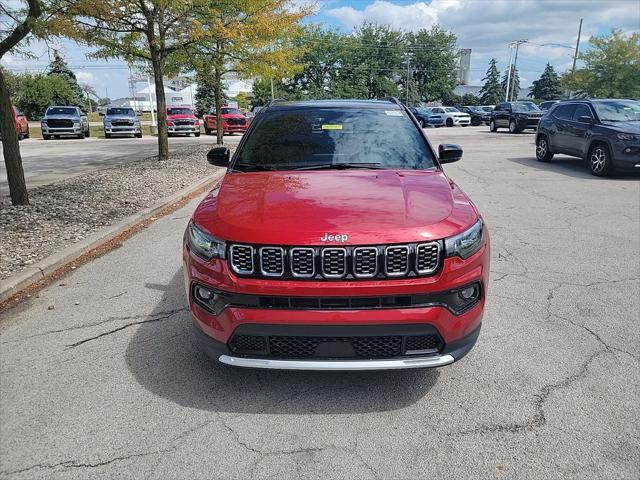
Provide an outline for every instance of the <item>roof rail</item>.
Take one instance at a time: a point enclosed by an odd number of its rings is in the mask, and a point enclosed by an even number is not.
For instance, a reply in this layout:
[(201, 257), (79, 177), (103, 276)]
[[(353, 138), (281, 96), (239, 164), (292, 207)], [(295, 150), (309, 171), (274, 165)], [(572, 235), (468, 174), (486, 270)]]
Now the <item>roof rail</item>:
[(266, 107), (268, 107), (276, 103), (281, 102), (285, 102), (286, 100), (287, 99), (278, 98), (274, 98), (267, 103)]
[(391, 96), (386, 96), (388, 97), (383, 97), (378, 100), (387, 101), (394, 103), (399, 106), (402, 106), (402, 104), (398, 98)]

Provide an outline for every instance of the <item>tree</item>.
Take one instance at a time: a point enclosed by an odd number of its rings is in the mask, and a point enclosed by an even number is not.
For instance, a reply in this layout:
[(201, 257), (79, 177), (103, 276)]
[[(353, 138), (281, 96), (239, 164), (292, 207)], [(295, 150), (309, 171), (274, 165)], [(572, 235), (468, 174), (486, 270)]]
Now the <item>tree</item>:
[(54, 75), (59, 77), (69, 84), (70, 88), (75, 92), (75, 98), (70, 101), (69, 105), (82, 105), (85, 96), (82, 89), (78, 83), (75, 74), (68, 66), (64, 59), (57, 50), (54, 50), (54, 57), (49, 66), (48, 75)]
[(505, 97), (507, 93), (507, 80), (509, 79), (509, 85), (510, 83), (508, 101), (517, 100), (520, 90), (520, 83), (519, 78), (518, 71), (515, 65), (511, 65), (511, 76), (509, 77), (509, 69), (507, 68), (503, 74), (503, 77), (501, 82), (502, 96)]
[(410, 53), (410, 69), (413, 82), (409, 85), (415, 85), (418, 95), (418, 101), (428, 102), (444, 98), (452, 93), (456, 85), (456, 60), (457, 54), (456, 45), (457, 39), (456, 35), (443, 29), (436, 24), (429, 30), (423, 29), (413, 33), (407, 33), (404, 38)]
[(480, 91), (480, 99), (482, 104), (490, 105), (494, 105), (502, 101), (504, 97), (504, 91), (499, 81), (499, 72), (497, 68), (497, 60), (493, 57), (489, 63), (489, 67), (485, 76), (482, 80), (486, 81)]
[(93, 56), (97, 58), (122, 58), (131, 63), (138, 62), (146, 65), (150, 62), (154, 80), (158, 126), (158, 158), (165, 161), (168, 157), (168, 135), (166, 123), (166, 103), (163, 78), (168, 72), (167, 65), (171, 55), (192, 43), (202, 34), (200, 23), (195, 19), (192, 10), (203, 2), (199, 0), (106, 0), (99, 2), (92, 0), (77, 0), (66, 16), (67, 24), (63, 31), (66, 36), (100, 48)]
[(481, 99), (477, 96), (469, 93), (462, 95), (461, 101), (461, 105), (464, 106), (471, 106), (480, 105), (481, 103)]
[(61, 77), (56, 75), (36, 74), (25, 74), (20, 76), (20, 82), (15, 95), (15, 103), (22, 112), (30, 119), (38, 119), (50, 105), (73, 105), (76, 98), (76, 93), (66, 81)]
[(556, 99), (562, 95), (561, 83), (559, 77), (552, 66), (548, 62), (542, 74), (539, 79), (532, 82), (532, 87), (531, 92), (527, 95), (530, 97), (541, 100), (549, 100)]
[(194, 96), (196, 112), (198, 116), (202, 116), (203, 114), (207, 114), (214, 104), (214, 87), (211, 75), (208, 74), (196, 73), (197, 90)]
[(223, 75), (230, 72), (235, 72), (242, 75), (260, 75), (292, 73), (296, 70), (293, 60), (297, 52), (292, 42), (300, 33), (299, 21), (310, 11), (304, 8), (295, 8), (291, 0), (227, 0), (223, 2), (204, 1), (198, 4), (192, 12), (202, 34), (198, 41), (184, 49), (184, 54), (194, 69), (202, 75), (212, 75), (217, 122), (217, 144), (223, 144), (222, 118), (220, 114), (222, 105)]
[[(12, 102), (6, 82), (3, 69), (0, 67), (0, 132), (2, 136), (3, 153), (6, 167), (11, 200), (13, 205), (29, 205), (29, 200), (24, 175), (17, 134), (15, 129), (12, 108)], [(42, 6), (39, 0), (28, 0), (28, 9), (26, 13), (18, 12), (9, 12), (8, 7), (2, 6), (3, 11), (11, 21), (8, 27), (1, 32), (2, 36), (0, 43), (0, 60), (11, 50), (27, 37), (35, 26), (43, 11)]]
[(590, 38), (591, 49), (579, 55), (579, 59), (584, 62), (584, 67), (564, 76), (562, 80), (563, 85), (573, 91), (582, 92), (592, 97), (615, 98), (640, 98), (640, 33), (634, 33), (626, 35), (619, 30), (614, 29), (609, 36), (595, 36)]

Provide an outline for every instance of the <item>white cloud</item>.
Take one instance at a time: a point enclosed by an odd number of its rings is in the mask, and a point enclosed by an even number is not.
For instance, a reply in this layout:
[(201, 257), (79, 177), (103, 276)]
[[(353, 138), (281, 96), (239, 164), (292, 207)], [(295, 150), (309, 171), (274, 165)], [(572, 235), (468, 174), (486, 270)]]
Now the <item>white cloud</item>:
[(94, 74), (90, 72), (84, 71), (77, 71), (75, 72), (76, 78), (79, 84), (88, 84), (92, 86), (94, 85), (95, 79)]
[(350, 29), (367, 21), (412, 31), (430, 27), (436, 23), (457, 34), (459, 48), (472, 48), (471, 78), (482, 78), (489, 59), (493, 57), (498, 58), (502, 69), (506, 68), (509, 57), (508, 43), (516, 39), (528, 39), (530, 43), (521, 46), (518, 63), (521, 77), (537, 78), (548, 61), (562, 72), (570, 62), (573, 52), (570, 47), (575, 44), (579, 20), (584, 18), (580, 45), (586, 45), (590, 36), (596, 34), (603, 25), (615, 27), (628, 32), (637, 31), (640, 24), (640, 2), (634, 0), (433, 0), (429, 3), (420, 0), (410, 4), (398, 4), (388, 0), (376, 0), (365, 5), (358, 3), (358, 8), (351, 6), (325, 9), (323, 13), (335, 19), (344, 27)]

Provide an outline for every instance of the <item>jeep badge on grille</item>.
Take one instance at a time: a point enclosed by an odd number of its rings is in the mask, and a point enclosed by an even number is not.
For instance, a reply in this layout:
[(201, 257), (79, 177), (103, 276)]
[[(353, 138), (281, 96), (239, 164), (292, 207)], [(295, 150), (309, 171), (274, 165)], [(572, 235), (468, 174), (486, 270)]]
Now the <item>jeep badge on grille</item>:
[(331, 234), (325, 233), (323, 237), (319, 239), (324, 242), (330, 241), (345, 242), (348, 240), (348, 235), (344, 234)]

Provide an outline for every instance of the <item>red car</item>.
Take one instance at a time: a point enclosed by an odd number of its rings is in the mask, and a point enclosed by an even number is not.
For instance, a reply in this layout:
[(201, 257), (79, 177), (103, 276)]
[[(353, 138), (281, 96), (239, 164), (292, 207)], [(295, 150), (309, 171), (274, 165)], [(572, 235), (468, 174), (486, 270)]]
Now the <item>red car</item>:
[[(233, 133), (244, 133), (249, 126), (250, 122), (241, 112), (239, 109), (230, 107), (221, 107), (221, 113), (223, 135), (229, 135)], [(211, 134), (217, 130), (215, 109), (211, 109), (208, 114), (203, 115), (203, 119), (205, 131), (206, 134)]]
[(191, 134), (199, 138), (200, 134), (200, 121), (189, 107), (168, 107), (166, 111), (167, 117), (166, 123), (169, 136), (183, 134), (187, 136)]
[(208, 162), (229, 167), (220, 185), (201, 200), (185, 232), (183, 249), (184, 277), (192, 321), (204, 350), (223, 364), (255, 368), (327, 370), (371, 370), (445, 366), (463, 357), (474, 345), (480, 331), (488, 283), (490, 250), (488, 231), (474, 204), (444, 172), (441, 165), (461, 159), (462, 151), (458, 145), (440, 145), (437, 155), (414, 117), (402, 104), (395, 99), (372, 101), (275, 102), (258, 114), (231, 161), (227, 147), (216, 147), (208, 153)]
[[(29, 138), (29, 126), (28, 122), (27, 117), (18, 110), (17, 107), (13, 106), (12, 111), (17, 135), (19, 140)], [(0, 139), (1, 137), (1, 131), (0, 133)]]

